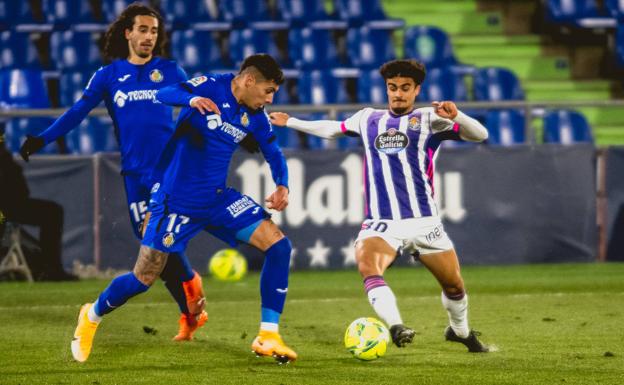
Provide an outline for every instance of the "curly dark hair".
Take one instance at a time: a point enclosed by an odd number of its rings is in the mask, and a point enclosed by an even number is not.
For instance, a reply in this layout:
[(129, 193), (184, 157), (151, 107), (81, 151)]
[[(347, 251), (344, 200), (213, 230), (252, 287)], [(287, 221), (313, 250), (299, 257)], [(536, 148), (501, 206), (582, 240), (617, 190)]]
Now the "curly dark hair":
[(397, 77), (408, 77), (413, 79), (416, 85), (421, 85), (425, 78), (426, 72), (425, 65), (413, 59), (406, 59), (404, 60), (396, 60), (390, 61), (382, 65), (379, 71), (382, 76), (385, 80)]
[(165, 53), (164, 47), (167, 41), (167, 37), (165, 31), (163, 18), (156, 10), (142, 3), (136, 2), (129, 5), (109, 27), (105, 34), (104, 55), (106, 61), (109, 62), (116, 59), (126, 59), (129, 55), (128, 41), (125, 37), (125, 30), (132, 30), (136, 16), (148, 16), (155, 17), (158, 21), (158, 37), (152, 54), (157, 57)]

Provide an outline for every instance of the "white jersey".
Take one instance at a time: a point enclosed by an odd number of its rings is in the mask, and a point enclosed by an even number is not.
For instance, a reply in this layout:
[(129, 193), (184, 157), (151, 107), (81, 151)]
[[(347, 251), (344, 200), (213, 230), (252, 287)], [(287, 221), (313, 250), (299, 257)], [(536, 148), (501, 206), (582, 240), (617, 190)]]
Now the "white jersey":
[(434, 216), (439, 215), (434, 199), (434, 163), (442, 140), (459, 140), (459, 125), (453, 121), (439, 117), (431, 107), (416, 109), (407, 115), (397, 116), (388, 111), (365, 108), (341, 123), (343, 133), (351, 132), (361, 136), (365, 150), (365, 189), (367, 204), (367, 219), (389, 219), (396, 220)]

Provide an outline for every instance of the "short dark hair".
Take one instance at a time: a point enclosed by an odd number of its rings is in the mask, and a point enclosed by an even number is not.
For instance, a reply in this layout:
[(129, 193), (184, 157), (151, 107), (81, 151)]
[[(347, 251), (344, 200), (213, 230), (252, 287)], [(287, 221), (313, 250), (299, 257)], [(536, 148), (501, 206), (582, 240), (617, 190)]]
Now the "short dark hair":
[(151, 7), (138, 2), (134, 2), (125, 9), (110, 26), (105, 34), (104, 56), (107, 61), (111, 61), (115, 59), (126, 59), (129, 55), (128, 41), (125, 37), (125, 29), (132, 30), (136, 16), (150, 16), (158, 19), (158, 35), (157, 40), (154, 46), (153, 55), (158, 56), (165, 54), (164, 47), (167, 41), (167, 37), (165, 32), (163, 19), (159, 13)]
[(277, 85), (281, 85), (284, 81), (284, 75), (280, 66), (272, 56), (264, 53), (260, 53), (246, 57), (242, 64), (239, 73), (242, 73), (246, 68), (252, 67), (259, 71), (260, 73), (266, 80), (275, 82)]
[(395, 60), (387, 62), (381, 66), (379, 71), (384, 80), (397, 77), (408, 77), (413, 79), (416, 85), (421, 85), (425, 78), (426, 72), (425, 65), (413, 59), (405, 59), (403, 60)]

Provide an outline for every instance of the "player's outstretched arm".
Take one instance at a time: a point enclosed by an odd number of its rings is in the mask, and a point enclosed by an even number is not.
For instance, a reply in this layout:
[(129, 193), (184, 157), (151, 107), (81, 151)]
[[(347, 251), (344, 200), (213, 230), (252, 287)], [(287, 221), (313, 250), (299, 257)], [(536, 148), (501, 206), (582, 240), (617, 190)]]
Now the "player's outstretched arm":
[(209, 112), (220, 114), (220, 111), (215, 103), (211, 99), (197, 95), (193, 90), (192, 85), (189, 85), (189, 82), (184, 82), (165, 87), (159, 90), (156, 95), (156, 99), (162, 103), (173, 106), (187, 107), (196, 108), (201, 114), (205, 114)]
[(273, 125), (282, 126), (286, 126), (293, 129), (313, 135), (328, 139), (333, 139), (344, 135), (341, 128), (341, 122), (329, 120), (320, 120), (310, 121), (302, 120), (292, 117), (285, 113), (279, 112), (273, 112), (268, 115)]
[(458, 110), (456, 106), (453, 102), (447, 101), (440, 102), (434, 101), (432, 105), (436, 114), (437, 115), (443, 118), (451, 120), (460, 125), (459, 136), (464, 140), (474, 142), (481, 142), (487, 139), (489, 135), (487, 130), (481, 123)]

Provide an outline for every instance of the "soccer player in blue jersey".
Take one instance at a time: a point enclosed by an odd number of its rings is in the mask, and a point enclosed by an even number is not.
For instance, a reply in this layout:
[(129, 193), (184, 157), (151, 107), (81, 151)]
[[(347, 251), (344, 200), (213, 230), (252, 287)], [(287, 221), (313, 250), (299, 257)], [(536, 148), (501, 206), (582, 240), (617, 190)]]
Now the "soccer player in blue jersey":
[(344, 135), (361, 137), (365, 152), (365, 190), (367, 205), (367, 215), (355, 244), (356, 260), (370, 304), (378, 315), (389, 325), (393, 342), (400, 348), (411, 342), (416, 332), (403, 324), (394, 294), (382, 276), (386, 269), (391, 265), (402, 250), (406, 250), (431, 271), (442, 287), (441, 301), (449, 316), (449, 324), (444, 333), (447, 340), (464, 344), (470, 352), (488, 352), (489, 348), (480, 342), (475, 331), (469, 328), (467, 315), (468, 301), (457, 255), (452, 242), (445, 231), (434, 200), (433, 182), (435, 157), (442, 140), (460, 140), (480, 142), (488, 138), (487, 128), (460, 111), (452, 101), (434, 102), (431, 107), (415, 109), (414, 104), (425, 76), (425, 66), (414, 60), (394, 60), (383, 65), (379, 70), (386, 83), (389, 108), (381, 110), (366, 107), (344, 121), (305, 121), (290, 117), (284, 113), (275, 112), (270, 115), (273, 124), (292, 128), (325, 138), (333, 138)]
[[(160, 58), (166, 39), (163, 21), (160, 15), (150, 7), (136, 3), (128, 6), (108, 29), (105, 36), (105, 56), (111, 63), (95, 72), (85, 89), (82, 98), (77, 102), (48, 128), (37, 136), (28, 136), (20, 150), (24, 160), (47, 144), (73, 129), (103, 100), (112, 119), (120, 148), (122, 161), (122, 174), (124, 179), (131, 224), (137, 238), (141, 238), (141, 227), (147, 208), (151, 185), (149, 176), (161, 152), (174, 131), (173, 111), (171, 107), (157, 101), (155, 95), (160, 89), (187, 79), (185, 72), (173, 61)], [(173, 339), (180, 340), (190, 340), (194, 331), (206, 322), (208, 316), (203, 309), (204, 298), (200, 276), (192, 270), (186, 259), (174, 254), (160, 276), (180, 308), (179, 332)]]
[[(252, 343), (252, 350), (259, 355), (273, 357), (281, 363), (296, 360), (297, 354), (284, 343), (278, 331), (279, 319), (283, 309), (288, 287), (289, 266), (292, 248), (290, 241), (270, 219), (270, 215), (250, 197), (226, 186), (227, 173), (231, 158), (238, 146), (259, 147), (270, 167), (277, 189), (266, 198), (268, 208), (281, 211), (288, 205), (288, 172), (285, 160), (263, 107), (271, 102), (284, 78), (278, 63), (270, 55), (258, 54), (245, 59), (238, 74), (215, 75), (207, 74), (160, 90), (156, 98), (164, 104), (183, 107), (176, 125), (176, 132), (163, 152), (155, 170), (156, 183), (152, 189), (146, 230), (133, 273), (126, 275), (127, 284), (113, 281), (97, 300), (97, 312), (87, 305), (88, 311), (81, 313), (77, 329), (74, 356), (85, 360), (90, 352), (93, 338), (101, 316), (113, 310), (133, 296), (148, 290), (174, 252), (183, 255), (187, 244), (198, 232), (205, 230), (233, 246), (240, 242), (254, 246), (266, 254), (260, 281), (261, 303), (261, 320), (259, 333)], [(213, 100), (220, 108), (221, 112), (215, 112), (210, 105)]]

